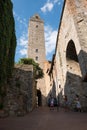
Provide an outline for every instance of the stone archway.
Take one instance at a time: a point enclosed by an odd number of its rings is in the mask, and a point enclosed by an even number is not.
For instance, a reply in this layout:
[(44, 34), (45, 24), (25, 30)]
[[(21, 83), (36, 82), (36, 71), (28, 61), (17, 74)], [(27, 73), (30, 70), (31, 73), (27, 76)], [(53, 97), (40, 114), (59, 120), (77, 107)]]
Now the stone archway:
[(38, 106), (42, 106), (42, 100), (41, 91), (37, 89), (37, 93), (38, 101)]
[(81, 72), (79, 63), (77, 54), (74, 42), (72, 41), (74, 40), (70, 40), (67, 45), (66, 52), (66, 59), (67, 67), (67, 71), (76, 75), (81, 76)]
[(66, 96), (67, 94), (70, 102), (71, 102), (75, 99), (76, 95), (80, 96), (81, 94), (82, 82), (82, 78), (80, 66), (77, 53), (76, 51), (75, 44), (73, 40), (70, 40), (67, 45), (66, 52), (66, 66), (67, 70), (66, 75), (66, 81), (64, 89), (65, 93)]

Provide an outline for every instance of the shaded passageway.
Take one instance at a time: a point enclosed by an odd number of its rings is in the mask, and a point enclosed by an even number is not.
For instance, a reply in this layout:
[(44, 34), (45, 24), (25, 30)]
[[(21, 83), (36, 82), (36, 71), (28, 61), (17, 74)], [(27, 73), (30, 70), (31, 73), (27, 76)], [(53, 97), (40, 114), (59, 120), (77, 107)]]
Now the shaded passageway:
[(42, 101), (41, 92), (40, 90), (37, 90), (37, 94), (38, 102), (38, 106), (41, 106), (42, 105)]
[(55, 109), (50, 111), (48, 107), (43, 107), (45, 108), (40, 107), (38, 108), (37, 108), (33, 111), (27, 115), (23, 117), (8, 117), (4, 119), (0, 119), (0, 130), (87, 130), (87, 113), (72, 112), (68, 111), (70, 112), (64, 112), (64, 111), (62, 108), (59, 112)]

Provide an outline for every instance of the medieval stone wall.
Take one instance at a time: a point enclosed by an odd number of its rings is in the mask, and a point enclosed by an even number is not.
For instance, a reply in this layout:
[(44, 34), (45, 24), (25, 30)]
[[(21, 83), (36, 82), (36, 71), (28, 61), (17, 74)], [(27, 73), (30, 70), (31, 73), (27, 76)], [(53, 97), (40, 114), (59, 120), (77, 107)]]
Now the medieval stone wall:
[(83, 76), (87, 73), (87, 54), (86, 56), (87, 52), (87, 35), (86, 37), (87, 29), (87, 1), (85, 0), (81, 1), (83, 0), (78, 0), (80, 1), (76, 0), (72, 1), (72, 0), (71, 1), (67, 0), (66, 2), (68, 7), (68, 9), (70, 13), (70, 15), (74, 16), (73, 17), (73, 21), (74, 19), (75, 26), (78, 36), (81, 48), (80, 52), (79, 50), (78, 58), (80, 59), (79, 61), (80, 63)]
[(48, 100), (52, 91), (52, 83), (49, 75), (49, 71), (51, 66), (51, 62), (47, 61), (45, 61), (44, 64), (45, 65), (44, 70), (44, 75), (46, 87), (46, 102), (48, 102)]
[(87, 92), (86, 87), (87, 83), (82, 81), (84, 80), (83, 79), (86, 73), (87, 73), (86, 69), (87, 61), (87, 47), (86, 49), (87, 43), (87, 36), (86, 38), (87, 30), (87, 25), (86, 27), (87, 19), (87, 9), (86, 11), (87, 2), (86, 0), (82, 1), (74, 0), (66, 0), (64, 4), (64, 5), (60, 26), (58, 33), (57, 41), (56, 45), (56, 49), (55, 62), (56, 62), (55, 66), (57, 73), (58, 89), (58, 93), (62, 95), (60, 96), (67, 95), (68, 97), (70, 102), (74, 102), (72, 101), (75, 100), (77, 94), (79, 96), (81, 103), (83, 106), (87, 107)]
[(33, 66), (31, 65), (16, 65), (14, 69), (13, 76), (14, 77), (10, 80), (9, 85), (7, 91), (7, 95), (5, 101), (5, 111), (8, 111), (9, 115), (23, 115), (28, 112), (32, 111), (35, 106), (36, 108), (36, 85), (35, 80), (33, 74)]

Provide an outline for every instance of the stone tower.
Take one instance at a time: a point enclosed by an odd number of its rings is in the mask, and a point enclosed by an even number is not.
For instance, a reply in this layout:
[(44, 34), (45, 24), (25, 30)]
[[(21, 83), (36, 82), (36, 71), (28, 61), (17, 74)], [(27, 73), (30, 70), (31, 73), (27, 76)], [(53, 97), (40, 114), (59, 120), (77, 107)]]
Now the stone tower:
[[(43, 70), (44, 72), (44, 63), (46, 59), (45, 56), (45, 45), (44, 30), (44, 24), (43, 20), (41, 20), (40, 16), (38, 14), (34, 15), (34, 16), (30, 18), (29, 25), (29, 33), (28, 48), (28, 58), (33, 58), (35, 62), (39, 63), (39, 65)], [(41, 80), (40, 78), (37, 82), (37, 91), (38, 101), (39, 105), (45, 105), (46, 101), (45, 98), (46, 100), (46, 91), (45, 80), (43, 77)]]
[(40, 67), (44, 68), (43, 67), (43, 62), (44, 62), (46, 58), (45, 57), (45, 48), (44, 33), (44, 22), (41, 20), (39, 15), (37, 14), (35, 15), (34, 16), (30, 18), (29, 25), (29, 40), (28, 44), (29, 42), (28, 47), (28, 56), (29, 58), (33, 58), (38, 64), (39, 62)]

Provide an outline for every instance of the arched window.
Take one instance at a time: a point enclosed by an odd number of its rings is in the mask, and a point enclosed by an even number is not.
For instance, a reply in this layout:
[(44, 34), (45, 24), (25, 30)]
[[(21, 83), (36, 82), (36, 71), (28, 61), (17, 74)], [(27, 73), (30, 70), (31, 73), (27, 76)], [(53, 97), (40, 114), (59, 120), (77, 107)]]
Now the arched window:
[(36, 28), (38, 28), (38, 25), (36, 25)]

